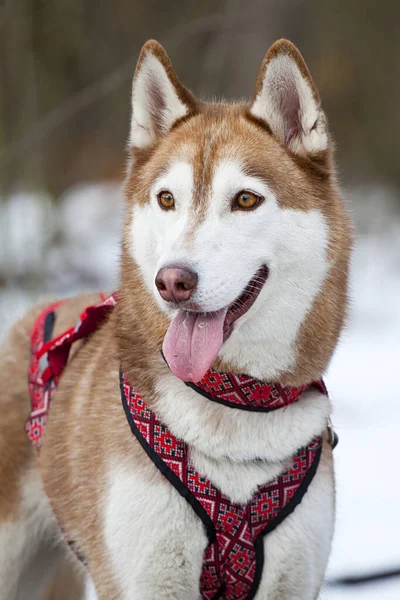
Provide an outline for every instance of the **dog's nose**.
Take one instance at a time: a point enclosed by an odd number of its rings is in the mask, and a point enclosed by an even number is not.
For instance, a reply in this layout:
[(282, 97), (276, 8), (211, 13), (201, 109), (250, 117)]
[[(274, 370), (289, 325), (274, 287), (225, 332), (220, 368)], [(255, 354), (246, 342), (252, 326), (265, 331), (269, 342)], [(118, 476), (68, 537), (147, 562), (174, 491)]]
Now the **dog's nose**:
[(162, 298), (166, 301), (180, 303), (189, 300), (194, 292), (198, 281), (198, 277), (196, 273), (186, 268), (165, 267), (159, 270), (155, 280), (155, 284)]

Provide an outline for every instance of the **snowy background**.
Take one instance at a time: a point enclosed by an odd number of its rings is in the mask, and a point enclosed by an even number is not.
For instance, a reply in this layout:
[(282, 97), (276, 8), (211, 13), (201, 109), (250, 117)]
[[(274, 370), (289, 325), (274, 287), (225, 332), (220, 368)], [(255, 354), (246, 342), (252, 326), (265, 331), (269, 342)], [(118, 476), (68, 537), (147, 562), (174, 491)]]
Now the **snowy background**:
[[(351, 195), (356, 221), (364, 234), (357, 237), (352, 269), (352, 304), (348, 327), (335, 354), (326, 378), (334, 409), (334, 424), (341, 440), (335, 451), (338, 496), (337, 525), (328, 578), (372, 573), (400, 567), (400, 485), (398, 457), (400, 426), (400, 389), (398, 378), (400, 367), (400, 221), (392, 216), (391, 197), (380, 189), (369, 193), (360, 191)], [(340, 587), (327, 591), (325, 598), (334, 599), (392, 600), (400, 598), (400, 577), (389, 581), (344, 588)]]
[[(396, 196), (389, 188), (347, 189), (346, 197), (355, 217), (358, 233), (352, 265), (351, 290), (352, 302), (348, 325), (333, 360), (326, 379), (334, 407), (334, 425), (341, 441), (335, 451), (338, 495), (337, 527), (327, 580), (400, 567), (400, 479), (397, 453), (400, 428), (400, 387), (397, 380), (400, 363), (400, 220), (396, 215)], [(43, 196), (23, 193), (12, 196), (0, 203), (0, 309), (0, 333), (40, 295), (68, 295), (86, 290), (111, 290), (116, 284), (119, 232), (123, 198), (119, 188), (111, 184), (97, 184), (72, 188), (55, 203)], [(352, 586), (327, 586), (323, 596), (328, 600), (344, 599), (391, 600), (400, 599), (400, 577), (384, 582)]]

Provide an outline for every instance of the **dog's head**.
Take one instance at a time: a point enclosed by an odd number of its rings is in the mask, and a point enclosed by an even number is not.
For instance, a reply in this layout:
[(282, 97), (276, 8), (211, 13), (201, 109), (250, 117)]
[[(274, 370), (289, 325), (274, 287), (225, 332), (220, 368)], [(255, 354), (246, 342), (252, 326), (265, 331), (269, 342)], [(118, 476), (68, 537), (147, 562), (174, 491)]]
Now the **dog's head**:
[(348, 221), (337, 187), (333, 169), (331, 143), (318, 94), (301, 55), (291, 43), (283, 39), (274, 44), (263, 59), (252, 102), (232, 104), (199, 102), (179, 81), (162, 46), (152, 40), (144, 45), (133, 80), (132, 119), (129, 143), (132, 155), (126, 184), (127, 210), (123, 243), (122, 294), (139, 304), (150, 336), (156, 332), (171, 370), (183, 380), (198, 381), (212, 364), (265, 379), (302, 383), (320, 376), (330, 358), (342, 326), (345, 310), (350, 235)]

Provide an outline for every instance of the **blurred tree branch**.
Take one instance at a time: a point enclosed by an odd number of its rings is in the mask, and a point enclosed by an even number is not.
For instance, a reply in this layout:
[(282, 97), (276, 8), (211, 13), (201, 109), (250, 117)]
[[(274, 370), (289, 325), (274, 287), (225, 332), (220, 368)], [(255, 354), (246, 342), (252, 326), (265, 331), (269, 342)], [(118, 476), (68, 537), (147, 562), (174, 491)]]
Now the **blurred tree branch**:
[(400, 62), (400, 37), (397, 30), (400, 17), (400, 6), (396, 0), (378, 4), (373, 0), (348, 0), (334, 3), (315, 0), (231, 0), (178, 1), (167, 4), (160, 0), (145, 3), (141, 0), (116, 0), (112, 3), (95, 0), (4, 0), (0, 11), (0, 185), (3, 191), (23, 186), (43, 187), (58, 194), (76, 181), (118, 177), (122, 171), (123, 149), (129, 124), (130, 81), (140, 46), (148, 37), (156, 37), (164, 43), (180, 76), (197, 93), (208, 95), (249, 96), (252, 92), (257, 70), (268, 45), (279, 37), (289, 37), (300, 46), (314, 76), (338, 143), (341, 161), (355, 178), (381, 177), (400, 185), (396, 141), (400, 135), (400, 123), (396, 108), (400, 98), (400, 80), (397, 76)]

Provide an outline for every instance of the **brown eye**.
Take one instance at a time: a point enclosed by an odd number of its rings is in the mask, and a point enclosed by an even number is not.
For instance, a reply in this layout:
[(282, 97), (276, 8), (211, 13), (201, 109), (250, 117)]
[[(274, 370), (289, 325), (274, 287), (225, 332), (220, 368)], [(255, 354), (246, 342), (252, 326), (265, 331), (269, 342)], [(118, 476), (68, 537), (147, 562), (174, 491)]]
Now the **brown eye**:
[(236, 195), (232, 205), (232, 210), (249, 210), (254, 209), (259, 206), (263, 202), (263, 198), (250, 191), (243, 191)]
[(173, 195), (169, 192), (167, 191), (163, 191), (158, 194), (158, 202), (160, 206), (163, 210), (170, 210), (174, 208), (175, 207), (175, 203)]

